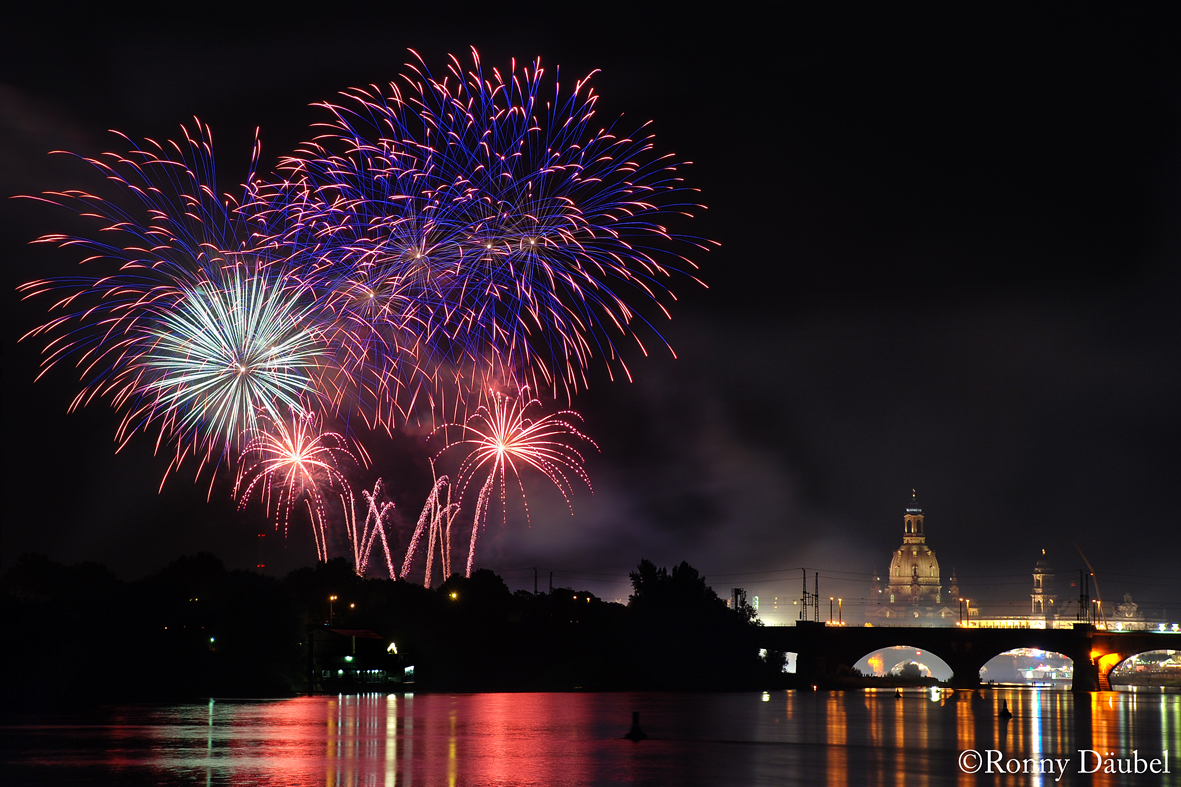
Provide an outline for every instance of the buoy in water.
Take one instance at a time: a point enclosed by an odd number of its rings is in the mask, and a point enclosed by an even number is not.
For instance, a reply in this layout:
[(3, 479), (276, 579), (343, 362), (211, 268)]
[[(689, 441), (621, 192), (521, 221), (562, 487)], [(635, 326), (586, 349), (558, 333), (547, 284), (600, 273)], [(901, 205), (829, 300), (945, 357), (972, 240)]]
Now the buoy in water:
[(1007, 706), (1007, 700), (1003, 700), (1001, 709), (998, 715), (1000, 719), (1005, 720), (1011, 719), (1013, 715)]
[(639, 719), (640, 715), (638, 711), (633, 711), (632, 716), (632, 724), (630, 729), (624, 737), (635, 742), (646, 739), (648, 737), (644, 732), (640, 726)]

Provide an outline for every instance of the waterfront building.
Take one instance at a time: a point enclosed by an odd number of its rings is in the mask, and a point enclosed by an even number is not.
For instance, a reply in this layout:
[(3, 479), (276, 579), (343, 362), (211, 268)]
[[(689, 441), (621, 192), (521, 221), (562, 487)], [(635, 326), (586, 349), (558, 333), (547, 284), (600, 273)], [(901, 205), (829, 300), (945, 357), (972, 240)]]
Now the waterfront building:
[(361, 693), (400, 690), (406, 685), (414, 682), (414, 666), (398, 653), (397, 646), (375, 632), (367, 630), (337, 629), (314, 625), (307, 628), (307, 663), (308, 693)]

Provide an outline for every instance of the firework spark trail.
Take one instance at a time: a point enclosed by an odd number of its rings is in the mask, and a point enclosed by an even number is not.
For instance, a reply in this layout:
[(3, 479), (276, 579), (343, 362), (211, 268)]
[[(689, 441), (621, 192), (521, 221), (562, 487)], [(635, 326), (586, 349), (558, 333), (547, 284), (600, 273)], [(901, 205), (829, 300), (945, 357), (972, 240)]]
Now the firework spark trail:
[[(384, 525), (385, 519), (389, 512), (393, 510), (395, 504), (391, 501), (378, 505), (381, 494), (381, 479), (375, 485), (373, 494), (363, 491), (362, 494), (368, 505), (368, 511), (366, 521), (366, 528), (368, 532), (367, 542), (363, 531), (362, 538), (365, 543), (365, 547), (360, 575), (363, 576), (367, 567), (370, 553), (373, 547), (374, 535), (380, 536), (387, 567), (387, 575), (392, 579), (396, 577), (393, 561)], [(374, 522), (370, 530), (368, 523), (370, 516)]]
[[(496, 478), (495, 473), (490, 473), (478, 494), (473, 519), (465, 576), (470, 577), (473, 571), (476, 545), (478, 536), (481, 526), (485, 523), (492, 490)], [(502, 504), (504, 496), (502, 491)]]
[[(451, 574), (451, 527), (460, 509), (459, 502), (451, 503), (451, 485), (446, 485), (446, 499), (435, 496), (432, 505), (424, 581), (424, 586), (429, 588), (431, 584), (436, 544), (438, 544), (441, 572), (445, 581)], [(441, 480), (446, 481), (446, 475)]]
[(371, 553), (376, 539), (380, 538), (385, 556), (390, 579), (396, 578), (392, 557), (385, 531), (385, 524), (388, 513), (394, 509), (394, 503), (390, 501), (380, 502), (383, 491), (383, 481), (379, 478), (372, 493), (362, 490), (362, 496), (367, 505), (366, 517), (359, 527), (352, 493), (348, 489), (341, 495), (346, 531), (353, 549), (354, 569), (358, 576), (366, 576)]
[(442, 488), (446, 483), (446, 476), (436, 480), (421, 513), (414, 532), (409, 543), (399, 577), (404, 579), (408, 576), (414, 556), (423, 533), (427, 532), (437, 504), (439, 494)]
[(289, 419), (267, 419), (266, 428), (260, 429), (245, 447), (239, 459), (239, 468), (234, 487), (234, 496), (238, 498), (240, 508), (245, 506), (257, 490), (270, 517), (273, 503), (277, 527), (281, 516), (285, 534), (289, 529), (291, 510), (299, 500), (306, 502), (320, 560), (328, 561), (325, 493), (338, 486), (351, 496), (347, 481), (339, 468), (339, 461), (346, 457), (357, 463), (357, 456), (348, 449), (346, 439), (337, 433), (319, 431), (316, 415), (292, 409)]
[(490, 392), (488, 404), (482, 406), (463, 425), (451, 424), (470, 437), (447, 444), (441, 453), (460, 446), (471, 446), (459, 469), (460, 501), (472, 480), (483, 471), (488, 472), (477, 497), (467, 564), (467, 576), (471, 575), (479, 529), (486, 520), (494, 487), (499, 487), (501, 510), (507, 522), (506, 479), (510, 473), (517, 482), (528, 520), (529, 514), (528, 503), (520, 473), (527, 466), (541, 472), (562, 494), (573, 515), (571, 499), (573, 488), (566, 471), (575, 475), (591, 488), (590, 480), (584, 469), (584, 455), (563, 440), (571, 437), (583, 440), (598, 448), (594, 441), (575, 428), (568, 418), (581, 418), (577, 413), (567, 410), (534, 418), (528, 414), (531, 409), (541, 406), (541, 402), (531, 397), (526, 387), (514, 398), (498, 392)]
[[(450, 486), (447, 476), (443, 475), (436, 478), (419, 519), (407, 549), (399, 577), (404, 579), (408, 576), (420, 542), (423, 535), (427, 536), (427, 550), (424, 586), (430, 587), (434, 562), (434, 553), (436, 542), (439, 546), (441, 568), (445, 578), (450, 575), (450, 537), (451, 525), (459, 511), (459, 502), (452, 503), (450, 497)], [(435, 466), (432, 461), (432, 474)], [(442, 497), (445, 489), (446, 497)]]

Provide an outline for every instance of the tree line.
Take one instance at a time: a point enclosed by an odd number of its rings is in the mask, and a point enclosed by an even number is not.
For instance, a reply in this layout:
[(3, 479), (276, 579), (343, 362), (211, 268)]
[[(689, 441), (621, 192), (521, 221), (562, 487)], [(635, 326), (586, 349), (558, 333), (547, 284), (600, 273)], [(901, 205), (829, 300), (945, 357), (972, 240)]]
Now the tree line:
[(0, 578), (0, 605), (8, 630), (3, 649), (4, 680), (0, 693), (7, 704), (29, 699), (75, 703), (230, 697), (285, 697), (305, 692), (308, 627), (325, 627), (330, 614), (334, 628), (370, 630), (390, 640), (416, 669), (415, 691), (694, 690), (766, 689), (783, 685), (782, 654), (760, 654), (756, 642), (757, 621), (749, 608), (731, 609), (686, 561), (668, 570), (643, 559), (631, 575), (633, 591), (626, 605), (602, 600), (589, 591), (558, 587), (548, 593), (511, 592), (499, 575), (484, 569), (467, 578), (457, 574), (431, 590), (410, 582), (359, 578), (343, 558), (300, 569), (280, 579), (245, 570), (229, 570), (211, 554), (183, 557), (144, 579), (125, 582), (95, 562), (66, 566), (34, 554), (24, 556)]

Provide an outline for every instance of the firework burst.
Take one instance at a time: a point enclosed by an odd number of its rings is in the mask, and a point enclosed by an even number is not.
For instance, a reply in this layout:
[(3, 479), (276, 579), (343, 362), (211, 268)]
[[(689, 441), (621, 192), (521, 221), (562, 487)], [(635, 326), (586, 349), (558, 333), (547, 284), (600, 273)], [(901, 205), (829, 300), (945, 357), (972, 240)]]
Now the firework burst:
[(327, 501), (340, 499), (357, 567), (366, 566), (376, 539), (382, 541), (390, 574), (394, 573), (376, 488), (363, 524), (339, 463), (355, 454), (344, 434), (320, 431), (320, 417), (392, 430), (413, 423), (450, 424), (466, 438), (445, 448), (468, 447), (454, 487), (437, 477), (401, 569), (404, 576), (424, 534), (427, 538), (427, 584), (437, 549), (444, 572), (449, 572), (451, 526), (468, 485), (479, 475), (468, 562), (470, 574), (477, 537), (498, 488), (503, 509), (510, 474), (525, 497), (520, 471), (539, 470), (570, 502), (572, 476), (590, 484), (571, 439), (588, 440), (572, 423), (578, 414), (529, 415), (543, 406), (529, 391), (567, 400), (588, 384), (594, 363), (631, 379), (620, 345), (661, 336), (649, 319), (667, 312), (676, 278), (698, 281), (690, 255), (712, 244), (672, 229), (679, 216), (702, 208), (679, 173), (688, 162), (657, 152), (651, 130), (594, 121), (598, 98), (587, 78), (566, 83), (536, 62), (486, 69), (474, 49), (468, 62), (453, 57), (435, 74), (419, 56), (389, 88), (352, 89), (320, 107), (328, 113), (313, 139), (282, 160), (275, 178), (257, 177), (258, 140), (243, 185), (232, 196), (219, 191), (211, 134), (200, 122), (179, 141), (130, 143), (130, 152), (83, 159), (114, 186), (110, 199), (77, 189), (37, 197), (99, 223), (96, 232), (38, 239), (85, 252), (80, 275), (31, 282), (20, 288), (26, 297), (56, 293), (48, 322), (27, 334), (47, 339), (42, 373), (69, 360), (79, 367), (83, 385), (71, 408), (106, 398), (122, 417), (115, 437), (121, 449), (136, 433), (155, 432), (156, 450), (174, 452), (165, 478), (191, 454), (204, 467), (237, 464), (234, 493), (242, 506), (256, 495), (287, 529), (293, 506), (306, 503), (321, 560), (328, 557)]
[(448, 444), (443, 451), (465, 446), (469, 449), (459, 469), (461, 499), (471, 481), (479, 475), (487, 474), (477, 496), (467, 564), (467, 576), (471, 574), (479, 529), (485, 523), (493, 492), (498, 488), (502, 511), (507, 520), (506, 495), (507, 477), (512, 476), (518, 484), (528, 519), (528, 503), (520, 474), (523, 469), (534, 468), (559, 489), (572, 513), (571, 497), (573, 490), (568, 472), (591, 488), (589, 476), (585, 472), (583, 455), (565, 441), (575, 438), (591, 444), (597, 450), (598, 446), (570, 422), (581, 417), (570, 409), (533, 418), (529, 411), (541, 407), (541, 402), (529, 396), (528, 389), (523, 389), (516, 398), (492, 391), (486, 405), (482, 405), (463, 425), (451, 425), (461, 429), (465, 438)]
[(262, 415), (278, 421), (283, 409), (303, 410), (301, 400), (318, 396), (312, 377), (321, 366), (325, 351), (318, 328), (300, 303), (300, 290), (264, 275), (249, 276), (237, 268), (218, 272), (222, 280), (185, 288), (173, 307), (158, 315), (158, 323), (144, 327), (151, 341), (143, 352), (128, 361), (128, 373), (136, 376), (137, 384), (129, 390), (143, 402), (143, 411), (170, 423), (172, 432), (182, 435), (196, 434), (195, 440), (203, 440), (210, 446), (240, 447), (256, 433)]
[(243, 508), (256, 493), (262, 499), (268, 516), (274, 515), (277, 527), (281, 521), (285, 534), (289, 528), (292, 509), (301, 501), (305, 504), (313, 530), (319, 559), (327, 561), (328, 555), (326, 495), (335, 490), (350, 498), (352, 493), (340, 468), (341, 461), (347, 458), (357, 464), (357, 455), (350, 450), (344, 437), (336, 432), (319, 431), (319, 420), (314, 414), (294, 409), (288, 418), (268, 419), (267, 428), (260, 429), (246, 445), (240, 458), (234, 493)]
[[(563, 93), (555, 73), (550, 95), (541, 63), (486, 72), (473, 49), (471, 67), (452, 57), (443, 77), (435, 78), (421, 59), (384, 93), (374, 88), (344, 92), (341, 102), (321, 105), (331, 114), (318, 138), (284, 163), (285, 181), (272, 194), (273, 209), (287, 215), (276, 243), (313, 249), (315, 285), (349, 324), (357, 377), (413, 355), (413, 367), (434, 386), (456, 383), (455, 396), (481, 395), (488, 379), (569, 394), (587, 384), (587, 367), (597, 355), (630, 378), (616, 342), (624, 336), (644, 345), (635, 327), (649, 324), (635, 307), (646, 304), (667, 315), (668, 283), (677, 273), (692, 276), (695, 264), (669, 247), (705, 248), (708, 244), (669, 230), (670, 218), (700, 208), (676, 171), (684, 163), (655, 152), (651, 133), (625, 134), (591, 125), (597, 98), (585, 78)], [(451, 370), (471, 363), (488, 371), (471, 383)], [(370, 402), (372, 413), (393, 413), (400, 409)]]
[(219, 194), (210, 131), (198, 123), (196, 135), (185, 129), (182, 142), (132, 144), (131, 152), (84, 159), (122, 193), (110, 200), (79, 190), (49, 193), (38, 199), (71, 209), (100, 224), (93, 237), (48, 234), (37, 241), (85, 250), (86, 274), (31, 282), (19, 288), (28, 297), (50, 292), (62, 294), (50, 310), (53, 319), (26, 335), (48, 337), (42, 372), (70, 358), (81, 370), (84, 385), (70, 409), (104, 396), (124, 415), (116, 436), (121, 448), (134, 433), (156, 426), (158, 443), (175, 445), (175, 465), (190, 451), (208, 456), (243, 445), (259, 411), (275, 413), (275, 405), (309, 393), (308, 372), (316, 363), (315, 336), (297, 303), (293, 285), (265, 272), (264, 258), (247, 241), (258, 225), (255, 169), (257, 143), (240, 199)]

